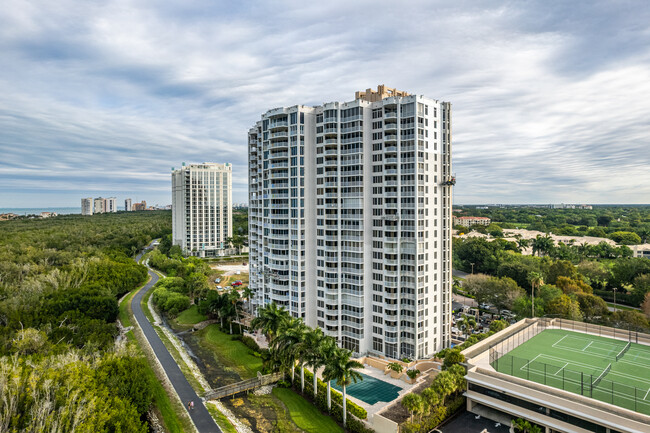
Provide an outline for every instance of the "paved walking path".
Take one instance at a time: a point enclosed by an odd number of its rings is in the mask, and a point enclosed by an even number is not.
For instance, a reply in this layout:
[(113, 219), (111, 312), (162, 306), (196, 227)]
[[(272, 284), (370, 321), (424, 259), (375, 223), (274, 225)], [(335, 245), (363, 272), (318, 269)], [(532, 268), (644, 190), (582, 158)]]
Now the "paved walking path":
[[(184, 404), (186, 408), (189, 401), (194, 401), (194, 409), (188, 412), (199, 432), (200, 433), (221, 433), (221, 431), (207, 410), (203, 403), (185, 377), (176, 362), (166, 348), (142, 310), (141, 303), (143, 297), (153, 286), (158, 280), (158, 276), (150, 270), (147, 270), (152, 280), (145, 286), (133, 297), (132, 304), (132, 308), (134, 316), (142, 330), (175, 390)], [(136, 261), (139, 261), (143, 253), (137, 256)]]

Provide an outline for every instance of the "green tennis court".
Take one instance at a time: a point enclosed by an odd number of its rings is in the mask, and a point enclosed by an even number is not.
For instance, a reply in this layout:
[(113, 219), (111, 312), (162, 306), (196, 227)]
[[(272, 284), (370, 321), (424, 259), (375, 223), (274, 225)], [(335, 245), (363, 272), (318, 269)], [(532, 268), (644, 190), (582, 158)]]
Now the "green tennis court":
[(555, 329), (547, 329), (497, 359), (491, 364), (497, 371), (569, 391), (639, 412), (650, 415), (650, 347), (634, 343), (584, 333)]
[[(365, 374), (361, 373), (363, 380), (351, 384), (346, 387), (346, 393), (370, 405), (372, 405), (380, 401), (385, 402), (389, 402), (394, 400), (398, 397), (399, 392), (402, 388), (372, 377)], [(342, 392), (342, 387), (338, 386), (335, 381), (332, 381), (332, 387)]]

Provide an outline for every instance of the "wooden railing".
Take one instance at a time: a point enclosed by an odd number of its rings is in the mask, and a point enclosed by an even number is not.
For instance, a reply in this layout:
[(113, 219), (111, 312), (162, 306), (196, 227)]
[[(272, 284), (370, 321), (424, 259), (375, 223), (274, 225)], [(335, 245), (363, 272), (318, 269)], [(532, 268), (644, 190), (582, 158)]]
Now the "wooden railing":
[(276, 382), (284, 377), (284, 373), (279, 372), (266, 375), (262, 375), (258, 371), (258, 377), (242, 381), (237, 383), (224, 386), (216, 389), (210, 392), (206, 393), (205, 398), (207, 400), (212, 400), (219, 399), (253, 389), (262, 386), (268, 385)]

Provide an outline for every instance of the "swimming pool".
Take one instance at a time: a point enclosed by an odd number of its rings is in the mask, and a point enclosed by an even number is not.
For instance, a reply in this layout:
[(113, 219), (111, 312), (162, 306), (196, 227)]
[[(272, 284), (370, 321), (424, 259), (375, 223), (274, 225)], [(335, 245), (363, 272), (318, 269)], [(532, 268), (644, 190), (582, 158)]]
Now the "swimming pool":
[[(386, 382), (361, 373), (363, 380), (351, 384), (346, 387), (346, 393), (365, 402), (370, 405), (372, 405), (378, 402), (388, 402), (396, 399), (401, 388)], [(342, 387), (338, 386), (335, 381), (332, 381), (332, 387), (342, 392)]]

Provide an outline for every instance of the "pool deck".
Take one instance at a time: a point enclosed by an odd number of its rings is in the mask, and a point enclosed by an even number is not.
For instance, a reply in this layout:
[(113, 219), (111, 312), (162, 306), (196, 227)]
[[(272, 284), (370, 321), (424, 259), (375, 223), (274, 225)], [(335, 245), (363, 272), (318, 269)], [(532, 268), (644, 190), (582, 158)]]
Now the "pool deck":
[[(409, 384), (400, 379), (395, 379), (389, 375), (384, 375), (383, 371), (367, 365), (362, 369), (356, 369), (358, 372), (401, 388), (396, 399), (400, 398), (409, 392), (413, 388), (418, 386), (422, 379), (419, 378), (414, 384)], [(362, 407), (367, 411), (369, 421), (373, 415), (388, 405), (392, 404), (394, 400), (387, 402), (380, 401), (372, 405), (348, 394), (345, 396), (351, 401)], [(322, 379), (322, 375), (320, 371), (317, 376)]]

